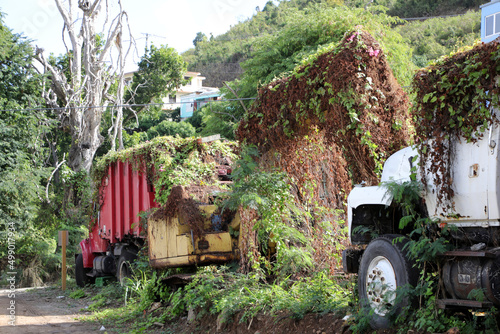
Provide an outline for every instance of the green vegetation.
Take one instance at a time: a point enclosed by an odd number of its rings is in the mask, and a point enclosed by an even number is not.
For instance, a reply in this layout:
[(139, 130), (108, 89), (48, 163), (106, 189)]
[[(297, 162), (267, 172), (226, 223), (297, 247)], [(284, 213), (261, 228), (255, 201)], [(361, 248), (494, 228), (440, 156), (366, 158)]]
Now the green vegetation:
[[(227, 88), (222, 88), (221, 92), (228, 98), (252, 98), (257, 96), (257, 91), (272, 81), (290, 74), (297, 66), (302, 64), (304, 60), (311, 61), (315, 54), (336, 45), (348, 31), (354, 30), (356, 26), (360, 25), (375, 37), (381, 45), (398, 80), (404, 84), (409, 84), (414, 68), (411, 64), (411, 51), (400, 35), (391, 28), (398, 20), (382, 13), (375, 15), (362, 9), (352, 9), (342, 6), (335, 6), (326, 3), (308, 6), (301, 10), (297, 8), (289, 8), (283, 26), (273, 34), (266, 34), (255, 39), (252, 44), (252, 50), (247, 60), (241, 63), (244, 72), (239, 78), (230, 84), (233, 91), (237, 92), (237, 96)], [(208, 125), (241, 120), (245, 112), (240, 103), (235, 101), (224, 105), (225, 110), (223, 114), (218, 110), (209, 111), (206, 106), (204, 111), (199, 111), (203, 120), (201, 133), (211, 134)], [(249, 100), (244, 102), (247, 107), (253, 102)]]
[[(351, 18), (354, 23), (351, 28), (358, 24), (366, 24), (365, 11), (380, 13), (385, 10), (387, 15), (401, 18), (412, 17), (444, 16), (452, 14), (464, 14), (468, 10), (477, 12), (480, 5), (486, 2), (477, 0), (429, 1), (376, 0), (368, 4), (366, 0), (347, 0), (343, 1), (321, 0), (308, 1), (293, 0), (276, 2), (270, 1), (250, 19), (241, 22), (222, 35), (208, 38), (202, 33), (198, 33), (193, 43), (196, 47), (181, 55), (188, 63), (188, 69), (200, 72), (207, 76), (206, 85), (221, 87), (223, 81), (232, 81), (246, 72), (240, 67), (245, 61), (254, 57), (254, 44), (259, 44), (261, 40), (271, 38), (293, 21), (296, 13), (307, 12), (316, 6), (335, 8), (341, 8), (341, 2), (348, 8), (363, 13), (361, 19)], [(415, 59), (415, 64), (421, 68), (424, 64), (425, 59), (430, 60), (449, 53), (455, 48), (456, 44), (463, 45), (479, 37), (479, 20), (465, 17), (465, 21), (461, 16), (421, 21), (402, 21), (396, 29), (407, 41), (419, 58)], [(283, 52), (276, 50), (278, 58), (286, 57), (288, 51)], [(309, 24), (313, 23), (310, 30), (314, 30), (315, 17), (311, 16)], [(312, 39), (303, 38), (307, 45), (311, 45)], [(431, 46), (431, 51), (422, 51), (426, 46)], [(437, 48), (433, 47), (436, 43), (444, 47)], [(323, 39), (331, 38), (325, 32)], [(423, 58), (424, 53), (428, 53), (427, 58)], [(302, 38), (300, 34), (294, 38)], [(295, 60), (290, 58), (291, 63)]]
[(470, 11), (463, 15), (445, 18), (435, 18), (423, 21), (412, 21), (403, 25), (399, 25), (394, 29), (400, 33), (411, 47), (413, 51), (413, 62), (418, 68), (426, 66), (430, 62), (443, 56), (447, 56), (465, 46), (473, 45), (480, 36), (480, 11)]
[[(419, 153), (421, 158), (429, 167), (430, 173), (436, 173), (436, 178), (438, 201), (447, 205), (452, 209), (453, 205), (450, 200), (453, 194), (451, 187), (451, 167), (445, 163), (451, 156), (447, 149), (449, 141), (463, 136), (470, 143), (482, 137), (492, 124), (497, 121), (492, 112), (492, 108), (498, 108), (499, 104), (497, 80), (500, 69), (497, 64), (500, 57), (500, 52), (495, 44), (479, 44), (467, 52), (460, 52), (450, 57), (441, 59), (418, 73), (413, 83), (414, 89), (416, 93), (414, 115), (418, 122), (416, 126), (416, 141), (419, 145)], [(426, 141), (432, 133), (433, 142)], [(439, 132), (433, 131), (440, 128)]]
[[(208, 143), (202, 143), (194, 138), (169, 137), (158, 137), (128, 149), (117, 152), (111, 152), (95, 162), (93, 173), (93, 184), (99, 184), (108, 173), (108, 166), (112, 163), (118, 161), (129, 161), (135, 169), (146, 173), (156, 190), (155, 201), (161, 205), (165, 204), (173, 186), (206, 185), (210, 186), (218, 183), (213, 171), (216, 166), (215, 157), (219, 154), (232, 159), (236, 159), (235, 149), (238, 145), (234, 142), (228, 142), (216, 141)], [(97, 198), (101, 195), (96, 192), (94, 196), (94, 202), (98, 202)]]
[[(395, 76), (401, 85), (408, 86), (417, 68), (432, 64), (415, 84), (414, 108), (418, 133), (429, 133), (433, 127), (446, 128), (452, 133), (459, 129), (471, 139), (478, 124), (491, 117), (487, 103), (498, 106), (496, 85), (498, 50), (489, 50), (488, 57), (478, 54), (459, 67), (453, 65), (455, 58), (440, 58), (474, 43), (479, 37), (479, 0), (430, 1), (376, 0), (367, 5), (367, 1), (292, 0), (269, 2), (252, 17), (239, 23), (220, 36), (195, 35), (192, 48), (181, 56), (165, 45), (146, 49), (125, 99), (131, 103), (141, 104), (156, 103), (184, 82), (182, 75), (186, 69), (198, 71), (207, 77), (206, 86), (219, 86), (225, 99), (247, 98), (243, 107), (239, 101), (211, 103), (196, 111), (190, 119), (180, 122), (179, 110), (166, 112), (157, 107), (124, 110), (123, 150), (108, 155), (111, 142), (106, 142), (100, 149), (93, 169), (94, 181), (84, 172), (74, 172), (65, 164), (72, 143), (68, 130), (51, 110), (29, 108), (43, 106), (41, 87), (45, 80), (32, 67), (34, 51), (25, 39), (12, 33), (0, 21), (0, 203), (0, 281), (5, 280), (5, 268), (11, 264), (24, 285), (38, 285), (53, 279), (60, 266), (60, 250), (56, 243), (58, 229), (70, 230), (69, 266), (80, 242), (85, 236), (94, 211), (92, 202), (107, 165), (112, 161), (128, 159), (161, 169), (162, 174), (154, 177), (158, 203), (164, 204), (172, 185), (188, 185), (202, 177), (204, 186), (212, 183), (214, 163), (205, 163), (204, 157), (222, 149), (227, 154), (236, 144), (199, 144), (195, 137), (217, 134), (232, 140), (241, 121), (249, 118), (248, 110), (261, 89), (279, 89), (275, 83), (287, 76), (298, 79), (311, 69), (307, 66), (326, 52), (336, 50), (347, 32), (363, 30), (372, 34), (383, 50)], [(241, 159), (233, 173), (234, 181), (232, 192), (219, 204), (232, 210), (241, 209), (251, 223), (244, 232), (244, 250), (238, 271), (227, 266), (198, 268), (192, 282), (177, 290), (161, 284), (162, 279), (175, 271), (153, 271), (143, 259), (134, 265), (134, 278), (123, 287), (117, 284), (74, 290), (69, 296), (76, 299), (90, 298), (94, 317), (135, 332), (151, 329), (158, 323), (173, 322), (193, 312), (199, 317), (211, 316), (226, 324), (233, 321), (250, 322), (260, 314), (301, 320), (307, 313), (333, 313), (340, 318), (347, 314), (352, 315), (349, 325), (356, 332), (367, 331), (369, 313), (358, 305), (357, 288), (353, 278), (333, 275), (335, 269), (317, 265), (314, 242), (330, 247), (329, 258), (335, 258), (346, 240), (343, 217), (335, 212), (328, 212), (313, 196), (316, 181), (306, 174), (302, 175), (303, 184), (276, 169), (261, 169), (255, 161), (261, 157), (252, 146), (242, 147)], [(391, 191), (408, 213), (400, 224), (416, 224), (407, 247), (420, 266), (421, 273), (419, 286), (402, 294), (420, 296), (417, 308), (409, 309), (396, 325), (403, 330), (444, 331), (456, 325), (464, 332), (485, 329), (498, 330), (492, 318), (469, 321), (436, 308), (435, 302), (439, 292), (435, 254), (448, 248), (444, 230), (439, 230), (413, 210), (412, 197), (420, 185), (412, 183), (393, 187)], [(318, 118), (324, 117), (318, 98), (331, 93), (332, 105), (338, 102), (347, 108), (350, 125), (368, 147), (370, 155), (383, 159), (386, 152), (378, 152), (369, 132), (359, 125), (359, 112), (353, 108), (354, 91), (339, 93), (326, 86), (314, 89), (315, 98), (296, 101), (297, 111), (312, 110)], [(8, 257), (8, 226), (15, 226), (16, 258), (11, 263)], [(326, 147), (307, 136), (309, 143), (303, 161)], [(398, 18), (459, 14), (464, 15), (418, 21), (404, 21)], [(108, 112), (99, 128), (104, 137), (114, 121)], [(52, 58), (53, 65), (66, 69), (70, 58), (66, 55)], [(295, 136), (286, 120), (280, 120), (288, 136)], [(380, 174), (382, 159), (368, 173)], [(340, 190), (334, 194), (343, 205), (346, 194)], [(449, 67), (449, 76), (435, 69), (444, 64)], [(321, 168), (332, 164), (327, 159), (319, 168), (322, 175), (330, 175)], [(295, 121), (305, 122), (304, 114), (296, 113)], [(396, 122), (389, 125), (398, 131), (405, 128)], [(341, 227), (334, 231), (327, 216)], [(303, 208), (293, 199), (303, 195)], [(458, 100), (452, 97), (460, 90), (464, 92)], [(367, 101), (376, 95), (360, 94)], [(416, 143), (426, 138), (415, 136)], [(325, 84), (316, 80), (307, 84)], [(295, 158), (301, 152), (294, 147)], [(320, 232), (323, 239), (313, 239)]]
[[(45, 258), (56, 250), (53, 238), (53, 227), (47, 222), (36, 219), (39, 212), (43, 205), (39, 199), (45, 197), (44, 188), (41, 186), (50, 175), (50, 169), (45, 160), (47, 150), (44, 140), (53, 127), (53, 121), (47, 112), (24, 109), (40, 104), (40, 76), (31, 65), (33, 50), (26, 39), (12, 33), (0, 20), (0, 110), (0, 171), (0, 275), (8, 268), (20, 273), (28, 267), (33, 268), (23, 276), (23, 284), (40, 284), (42, 279), (48, 279), (56, 264)], [(14, 258), (8, 258), (8, 244), (16, 246)]]
[[(174, 89), (187, 82), (183, 77), (186, 70), (186, 64), (173, 48), (166, 46), (156, 47), (152, 44), (145, 52), (138, 65), (138, 69), (134, 74), (132, 82), (125, 96), (125, 100), (132, 104), (137, 104), (140, 106), (136, 108), (135, 113), (139, 113), (150, 108), (149, 106), (141, 106), (145, 104), (156, 103), (162, 103), (162, 99), (176, 90)], [(156, 107), (157, 112), (161, 107)]]

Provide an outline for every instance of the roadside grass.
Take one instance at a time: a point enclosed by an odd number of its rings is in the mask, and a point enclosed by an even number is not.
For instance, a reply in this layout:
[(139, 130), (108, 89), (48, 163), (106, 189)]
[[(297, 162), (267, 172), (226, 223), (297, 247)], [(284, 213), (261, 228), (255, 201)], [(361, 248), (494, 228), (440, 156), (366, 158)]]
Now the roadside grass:
[[(94, 313), (86, 318), (85, 321), (98, 321), (106, 327), (118, 328), (123, 333), (137, 333), (157, 329), (159, 325), (171, 323), (194, 313), (196, 320), (208, 315), (216, 317), (222, 323), (233, 323), (237, 314), (241, 324), (260, 314), (300, 319), (310, 312), (319, 314), (334, 313), (341, 318), (351, 311), (355, 285), (352, 280), (341, 277), (331, 277), (325, 272), (319, 272), (307, 277), (294, 279), (288, 278), (272, 281), (265, 281), (261, 275), (253, 273), (246, 275), (233, 272), (227, 267), (208, 266), (200, 269), (194, 274), (192, 282), (176, 290), (161, 284), (162, 276), (154, 272), (148, 280), (141, 274), (124, 287), (114, 283), (104, 287), (90, 299), (94, 302), (87, 308)], [(86, 287), (85, 290), (94, 290), (94, 287)]]
[[(94, 312), (82, 320), (98, 322), (110, 330), (122, 333), (139, 333), (156, 332), (161, 328), (162, 332), (168, 332), (180, 324), (209, 317), (216, 319), (217, 324), (244, 323), (251, 323), (253, 318), (262, 315), (277, 319), (289, 318), (299, 320), (307, 314), (334, 314), (336, 318), (341, 319), (348, 314), (347, 321), (353, 333), (364, 333), (370, 331), (369, 322), (371, 314), (359, 306), (355, 276), (331, 276), (325, 272), (318, 272), (306, 277), (293, 279), (289, 277), (270, 281), (254, 272), (246, 275), (231, 271), (226, 267), (210, 266), (198, 269), (191, 282), (182, 288), (173, 289), (161, 283), (163, 276), (155, 272), (147, 278), (141, 271), (142, 278), (132, 279), (126, 287), (113, 283), (101, 288), (91, 287), (76, 290), (70, 294), (80, 295), (82, 289), (93, 303), (85, 310)], [(437, 328), (442, 332), (455, 327), (464, 332), (475, 333), (494, 333), (497, 326), (494, 316), (464, 318), (441, 312), (437, 313), (433, 302), (429, 301), (425, 305), (411, 309), (394, 326), (401, 333), (406, 333), (409, 329), (424, 332)]]
[[(306, 277), (294, 278), (289, 277), (272, 280), (255, 272), (245, 275), (232, 271), (227, 267), (210, 266), (197, 269), (191, 282), (182, 288), (174, 289), (161, 283), (164, 276), (157, 272), (146, 272), (136, 271), (136, 276), (124, 287), (115, 282), (103, 287), (88, 286), (84, 288), (72, 288), (66, 295), (84, 298), (91, 304), (80, 312), (93, 312), (80, 320), (100, 323), (111, 332), (129, 333), (168, 332), (177, 332), (178, 328), (194, 320), (204, 321), (208, 316), (219, 324), (244, 323), (251, 323), (252, 319), (262, 315), (277, 319), (289, 318), (297, 320), (301, 319), (307, 314), (334, 314), (336, 319), (348, 318), (347, 323), (353, 333), (361, 333), (370, 332), (370, 314), (358, 304), (356, 276), (332, 276), (325, 272), (318, 272)], [(421, 332), (437, 329), (441, 332), (457, 327), (461, 332), (476, 333), (495, 333), (498, 328), (494, 314), (483, 316), (461, 316), (437, 310), (431, 297), (424, 305), (413, 307), (397, 321), (394, 328), (400, 333), (405, 333), (409, 330)]]

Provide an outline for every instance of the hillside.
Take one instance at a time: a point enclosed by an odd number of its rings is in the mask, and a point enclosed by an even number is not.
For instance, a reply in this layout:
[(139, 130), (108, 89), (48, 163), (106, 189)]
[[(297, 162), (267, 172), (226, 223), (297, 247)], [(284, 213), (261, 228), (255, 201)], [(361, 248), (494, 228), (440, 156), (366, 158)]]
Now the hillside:
[(381, 6), (385, 6), (388, 15), (396, 17), (405, 18), (454, 15), (467, 13), (465, 20), (454, 17), (446, 17), (423, 21), (404, 21), (395, 26), (395, 30), (402, 35), (411, 46), (415, 56), (413, 62), (418, 67), (423, 67), (429, 61), (456, 50), (456, 46), (469, 45), (480, 36), (478, 6), (489, 1), (472, 0), (432, 1), (375, 0), (368, 7), (365, 0), (292, 0), (288, 1), (270, 1), (252, 17), (233, 26), (225, 33), (221, 35), (208, 37), (202, 34), (197, 38), (195, 47), (185, 52), (182, 56), (188, 63), (188, 70), (200, 72), (207, 77), (204, 85), (209, 86), (221, 87), (224, 81), (232, 81), (236, 78), (240, 78), (244, 70), (241, 64), (254, 56), (254, 44), (259, 44), (261, 40), (272, 36), (289, 24), (295, 14), (308, 11), (311, 7), (321, 3), (331, 7), (339, 6), (342, 2), (347, 8), (365, 8), (375, 13), (380, 12)]

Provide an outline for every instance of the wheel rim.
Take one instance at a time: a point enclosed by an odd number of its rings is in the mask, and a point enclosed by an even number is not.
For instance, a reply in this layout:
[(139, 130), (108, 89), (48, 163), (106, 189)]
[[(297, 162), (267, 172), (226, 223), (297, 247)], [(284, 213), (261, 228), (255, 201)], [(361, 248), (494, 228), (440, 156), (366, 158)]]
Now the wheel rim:
[(396, 276), (393, 266), (387, 258), (383, 256), (377, 256), (369, 264), (366, 276), (366, 290), (367, 298), (371, 308), (373, 309), (375, 313), (381, 316), (385, 316), (389, 309), (394, 303), (396, 296), (396, 289), (397, 285)]
[(122, 286), (125, 282), (125, 278), (129, 277), (130, 275), (130, 269), (128, 264), (127, 261), (123, 261), (120, 266), (119, 271), (119, 277), (120, 283)]

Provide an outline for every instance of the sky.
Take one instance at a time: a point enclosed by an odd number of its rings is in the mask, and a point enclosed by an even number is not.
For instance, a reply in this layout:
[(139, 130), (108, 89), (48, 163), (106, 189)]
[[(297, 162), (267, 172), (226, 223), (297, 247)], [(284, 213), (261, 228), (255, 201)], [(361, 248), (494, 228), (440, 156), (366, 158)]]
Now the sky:
[[(148, 44), (153, 43), (158, 46), (166, 44), (181, 53), (193, 47), (193, 40), (198, 32), (202, 32), (209, 37), (211, 33), (216, 36), (225, 32), (233, 25), (245, 20), (256, 13), (256, 7), (263, 9), (268, 0), (122, 0), (122, 7), (127, 12), (133, 37), (136, 41), (137, 52), (128, 62), (128, 68), (133, 69), (135, 63), (143, 53), (147, 36)], [(55, 4), (54, 0), (0, 0), (0, 11), (4, 14), (3, 21), (8, 28), (12, 29), (14, 33), (20, 33), (32, 40), (34, 44), (44, 49), (46, 55), (51, 52), (58, 55), (66, 52), (62, 39), (63, 21)], [(117, 9), (116, 0), (108, 0), (109, 8), (116, 13)], [(106, 4), (106, 0), (102, 0), (102, 4)], [(101, 24), (95, 29), (100, 30)], [(62, 1), (66, 4), (68, 0)]]

